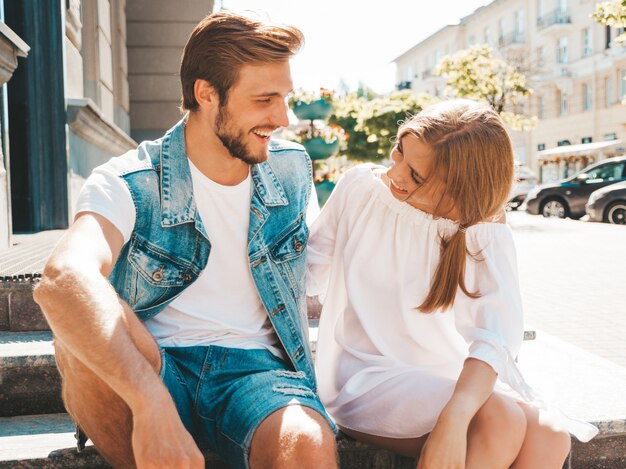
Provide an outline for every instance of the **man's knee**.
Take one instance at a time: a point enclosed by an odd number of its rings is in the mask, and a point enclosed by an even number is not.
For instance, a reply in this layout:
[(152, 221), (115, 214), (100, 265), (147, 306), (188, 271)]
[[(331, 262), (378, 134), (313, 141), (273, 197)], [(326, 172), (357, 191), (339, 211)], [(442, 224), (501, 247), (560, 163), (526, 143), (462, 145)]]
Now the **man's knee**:
[(256, 431), (251, 444), (250, 463), (253, 469), (259, 467), (289, 467), (297, 460), (299, 467), (335, 467), (336, 460), (335, 436), (329, 424), (324, 417), (314, 410), (310, 408), (297, 405), (291, 405), (275, 412), (265, 419)]

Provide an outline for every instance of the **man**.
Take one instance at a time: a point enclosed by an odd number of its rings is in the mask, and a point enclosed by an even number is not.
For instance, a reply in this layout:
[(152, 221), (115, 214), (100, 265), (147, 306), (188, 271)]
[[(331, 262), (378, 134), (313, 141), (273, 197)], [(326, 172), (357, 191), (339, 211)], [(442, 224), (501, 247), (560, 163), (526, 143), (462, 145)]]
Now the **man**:
[(185, 48), (181, 65), (183, 107), (189, 114), (157, 141), (146, 143), (96, 169), (81, 192), (76, 219), (51, 256), (35, 294), (55, 334), (56, 357), (63, 379), (63, 396), (69, 412), (107, 460), (116, 467), (205, 467), (200, 449), (212, 449), (234, 467), (336, 467), (333, 427), (318, 398), (307, 336), (304, 294), (304, 252), (307, 239), (306, 215), (311, 189), (311, 162), (300, 145), (270, 141), (271, 132), (288, 124), (285, 97), (293, 90), (288, 59), (301, 47), (303, 36), (296, 28), (271, 26), (223, 11), (204, 18), (194, 29)]

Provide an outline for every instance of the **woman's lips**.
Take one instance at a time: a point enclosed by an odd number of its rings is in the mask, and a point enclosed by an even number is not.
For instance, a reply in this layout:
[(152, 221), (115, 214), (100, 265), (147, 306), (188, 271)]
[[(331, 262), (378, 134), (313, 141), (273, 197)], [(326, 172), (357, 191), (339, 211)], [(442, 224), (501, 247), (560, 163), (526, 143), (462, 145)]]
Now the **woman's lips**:
[(397, 193), (401, 195), (405, 195), (409, 192), (397, 186), (391, 178), (389, 178), (390, 184), (389, 183), (390, 189), (391, 191)]

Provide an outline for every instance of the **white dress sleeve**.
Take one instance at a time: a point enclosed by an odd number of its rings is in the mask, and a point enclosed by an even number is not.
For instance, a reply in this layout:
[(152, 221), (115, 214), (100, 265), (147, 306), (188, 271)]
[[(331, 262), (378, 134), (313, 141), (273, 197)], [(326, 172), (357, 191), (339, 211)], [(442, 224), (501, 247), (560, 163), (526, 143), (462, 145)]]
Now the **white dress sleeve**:
[(469, 293), (479, 292), (480, 297), (475, 299), (470, 298), (459, 289), (454, 304), (455, 324), (458, 331), (469, 345), (469, 357), (480, 360), (490, 365), (498, 375), (499, 380), (518, 392), (523, 398), (530, 401), (534, 398), (532, 389), (527, 385), (517, 367), (515, 361), (523, 340), (523, 315), (518, 276), (516, 254), (511, 231), (507, 225), (490, 223), (470, 227), (466, 234), (468, 251), (473, 254), (467, 257), (465, 281)]
[(102, 216), (112, 223), (121, 232), (125, 244), (130, 239), (136, 220), (135, 205), (129, 189), (124, 181), (119, 176), (104, 165), (95, 169), (86, 181), (79, 195), (75, 210), (75, 217), (82, 212), (94, 212)]
[(335, 241), (340, 219), (346, 207), (346, 202), (350, 199), (349, 195), (364, 177), (371, 177), (371, 171), (375, 166), (371, 164), (364, 164), (352, 168), (346, 172), (337, 184), (322, 209), (319, 215), (311, 225), (307, 250), (307, 275), (306, 288), (308, 296), (319, 296), (319, 300), (323, 303), (327, 291), (331, 268), (331, 264), (335, 249)]

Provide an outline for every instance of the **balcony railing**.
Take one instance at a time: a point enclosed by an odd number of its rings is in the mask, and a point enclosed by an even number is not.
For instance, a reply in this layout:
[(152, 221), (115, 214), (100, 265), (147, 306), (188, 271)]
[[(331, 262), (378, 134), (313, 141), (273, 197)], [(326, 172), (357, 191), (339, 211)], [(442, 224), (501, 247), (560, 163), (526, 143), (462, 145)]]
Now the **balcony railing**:
[(525, 33), (521, 32), (513, 32), (503, 36), (498, 37), (498, 45), (501, 47), (505, 47), (511, 45), (521, 45), (526, 43)]
[(556, 24), (571, 24), (571, 16), (569, 12), (565, 10), (558, 9), (556, 10), (537, 18), (537, 25), (538, 29), (543, 29)]

